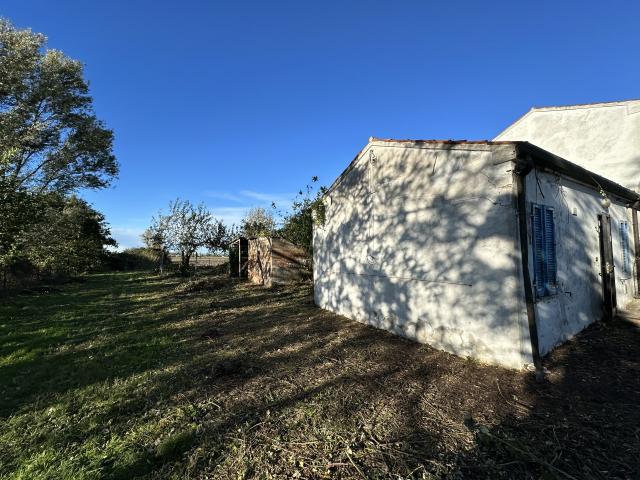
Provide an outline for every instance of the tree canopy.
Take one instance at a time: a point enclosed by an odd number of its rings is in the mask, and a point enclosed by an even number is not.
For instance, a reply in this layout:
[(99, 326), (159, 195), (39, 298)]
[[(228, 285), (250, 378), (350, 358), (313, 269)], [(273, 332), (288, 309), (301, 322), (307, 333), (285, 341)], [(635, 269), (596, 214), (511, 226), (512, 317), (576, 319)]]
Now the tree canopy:
[(100, 263), (106, 247), (118, 245), (111, 236), (103, 214), (91, 207), (86, 201), (74, 196), (66, 197), (56, 193), (51, 193), (42, 196), (39, 203), (40, 219), (28, 229), (20, 240), (25, 243), (20, 249), (40, 272), (51, 274), (73, 275), (96, 268)]
[(312, 255), (313, 239), (313, 228), (314, 222), (324, 223), (324, 206), (322, 202), (322, 197), (326, 191), (326, 188), (322, 186), (316, 189), (315, 185), (318, 181), (318, 176), (313, 176), (310, 183), (305, 188), (300, 190), (291, 207), (291, 211), (285, 214), (282, 226), (278, 232), (279, 235), (295, 244), (304, 248), (308, 254)]
[(170, 202), (168, 214), (159, 213), (153, 220), (152, 224), (143, 235), (143, 240), (148, 245), (157, 248), (161, 246), (169, 250), (179, 252), (181, 256), (181, 269), (184, 273), (188, 270), (191, 256), (200, 248), (205, 248), (211, 251), (225, 249), (228, 244), (230, 232), (223, 222), (214, 218), (212, 214), (204, 204), (194, 205), (188, 200), (178, 199)]
[(5, 286), (8, 273), (21, 265), (23, 269), (44, 272), (78, 273), (96, 266), (105, 246), (114, 245), (103, 216), (84, 201), (74, 196), (75, 191), (85, 188), (104, 188), (118, 175), (118, 164), (113, 153), (113, 133), (96, 117), (81, 63), (68, 57), (59, 51), (46, 48), (46, 37), (27, 29), (17, 29), (8, 20), (0, 19), (0, 268)]
[(273, 235), (276, 230), (276, 222), (273, 213), (261, 207), (254, 207), (249, 210), (243, 218), (241, 222), (241, 231), (244, 236), (248, 237), (269, 236)]
[(113, 153), (113, 133), (95, 116), (87, 82), (83, 77), (83, 67), (79, 61), (71, 59), (59, 51), (45, 48), (47, 37), (29, 30), (17, 30), (8, 20), (0, 19), (0, 180), (14, 189), (26, 188), (32, 191), (51, 191), (69, 192), (81, 188), (103, 188), (118, 174), (118, 164)]

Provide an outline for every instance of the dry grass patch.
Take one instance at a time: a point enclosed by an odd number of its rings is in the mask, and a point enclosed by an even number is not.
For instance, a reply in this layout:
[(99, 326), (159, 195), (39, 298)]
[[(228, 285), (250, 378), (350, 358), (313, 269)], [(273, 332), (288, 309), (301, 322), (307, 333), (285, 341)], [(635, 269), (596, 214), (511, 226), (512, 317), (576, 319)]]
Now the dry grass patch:
[(130, 273), (92, 276), (85, 284), (67, 286), (62, 293), (17, 297), (0, 307), (0, 416), (0, 477), (21, 478), (632, 478), (639, 468), (640, 383), (638, 373), (639, 329), (623, 324), (595, 326), (547, 359), (551, 379), (542, 385), (526, 374), (464, 360), (317, 309), (313, 304), (310, 285), (267, 289), (218, 277), (197, 280), (221, 288), (196, 288), (177, 294), (181, 279)]

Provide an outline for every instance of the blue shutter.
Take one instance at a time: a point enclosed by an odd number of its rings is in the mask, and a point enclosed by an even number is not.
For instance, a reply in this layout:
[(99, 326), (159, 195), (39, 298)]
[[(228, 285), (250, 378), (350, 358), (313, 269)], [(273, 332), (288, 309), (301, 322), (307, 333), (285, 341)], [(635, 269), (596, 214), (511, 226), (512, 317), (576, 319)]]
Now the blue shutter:
[(532, 244), (534, 268), (534, 285), (537, 298), (556, 293), (557, 277), (556, 243), (555, 235), (554, 212), (553, 208), (532, 203)]
[(537, 296), (540, 297), (544, 296), (545, 292), (545, 261), (544, 252), (543, 213), (542, 206), (533, 204), (532, 207), (532, 238), (534, 269), (534, 284)]
[(625, 232), (624, 237), (625, 241), (624, 246), (625, 266), (625, 270), (627, 273), (631, 273), (631, 261), (630, 242), (629, 229), (629, 225), (626, 221), (624, 224), (625, 227), (624, 232)]
[(549, 207), (545, 207), (544, 210), (545, 215), (544, 232), (544, 244), (546, 265), (545, 276), (545, 285), (548, 294), (554, 290), (556, 285), (556, 270), (557, 272), (556, 255), (555, 228), (553, 214), (554, 213), (553, 209)]
[(630, 273), (630, 260), (629, 241), (629, 237), (628, 222), (621, 222), (620, 225), (621, 251), (622, 249), (623, 271), (625, 273)]

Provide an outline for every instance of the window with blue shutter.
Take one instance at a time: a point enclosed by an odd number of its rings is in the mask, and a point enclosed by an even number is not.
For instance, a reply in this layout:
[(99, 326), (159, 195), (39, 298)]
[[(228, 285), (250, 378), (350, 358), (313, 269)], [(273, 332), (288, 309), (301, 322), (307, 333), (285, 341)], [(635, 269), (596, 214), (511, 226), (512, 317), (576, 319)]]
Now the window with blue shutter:
[(534, 285), (537, 298), (556, 294), (557, 272), (556, 249), (554, 215), (553, 208), (535, 203), (532, 206), (532, 244), (534, 268)]
[(620, 222), (620, 237), (621, 241), (622, 261), (623, 273), (630, 274), (631, 272), (630, 246), (629, 239), (629, 227), (627, 222)]

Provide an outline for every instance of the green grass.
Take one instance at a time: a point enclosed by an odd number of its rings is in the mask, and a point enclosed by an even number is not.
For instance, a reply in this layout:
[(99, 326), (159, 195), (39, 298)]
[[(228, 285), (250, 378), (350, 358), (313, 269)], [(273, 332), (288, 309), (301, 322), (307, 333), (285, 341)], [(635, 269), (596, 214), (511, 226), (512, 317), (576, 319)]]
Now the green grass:
[[(177, 325), (172, 322), (186, 314), (162, 290), (173, 282), (141, 274), (116, 274), (89, 276), (87, 282), (70, 286), (61, 294), (15, 297), (0, 309), (0, 394), (3, 425), (0, 429), (0, 472), (18, 478), (100, 478), (105, 475), (124, 478), (153, 469), (163, 455), (149, 448), (150, 442), (169, 434), (172, 422), (181, 427), (183, 414), (179, 405), (164, 397), (174, 393), (174, 380), (188, 356), (188, 346), (176, 339)], [(147, 407), (154, 404), (163, 406), (162, 423)]]
[[(233, 441), (222, 440), (214, 424), (233, 423), (238, 415), (233, 409), (220, 413), (220, 404), (226, 399), (210, 396), (212, 384), (200, 391), (200, 383), (211, 378), (209, 367), (244, 354), (246, 339), (235, 338), (236, 344), (214, 349), (206, 331), (217, 320), (211, 291), (217, 291), (217, 299), (239, 302), (234, 315), (244, 311), (236, 286), (227, 280), (212, 279), (210, 288), (201, 280), (186, 288), (180, 279), (159, 277), (144, 273), (118, 273), (88, 276), (85, 282), (68, 285), (62, 293), (18, 296), (3, 300), (0, 313), (0, 478), (131, 478), (135, 476), (195, 476), (201, 460), (209, 461), (227, 447), (234, 449)], [(265, 294), (266, 290), (239, 285), (243, 299)], [(188, 450), (192, 454), (186, 463), (183, 457)], [(308, 296), (308, 286), (300, 295)], [(245, 369), (244, 363), (234, 368)]]
[[(267, 289), (219, 277), (183, 284), (181, 280), (140, 273), (90, 275), (81, 283), (68, 284), (61, 293), (14, 296), (0, 302), (0, 479), (259, 478), (571, 478), (628, 477), (638, 466), (638, 333), (621, 327), (588, 334), (588, 342), (573, 342), (548, 361), (551, 381), (540, 387), (528, 375), (467, 361), (317, 309), (313, 304), (309, 285)], [(606, 355), (606, 363), (589, 351), (591, 343)]]

